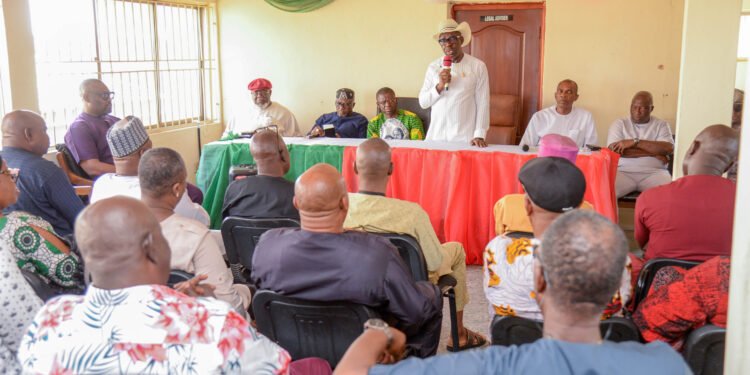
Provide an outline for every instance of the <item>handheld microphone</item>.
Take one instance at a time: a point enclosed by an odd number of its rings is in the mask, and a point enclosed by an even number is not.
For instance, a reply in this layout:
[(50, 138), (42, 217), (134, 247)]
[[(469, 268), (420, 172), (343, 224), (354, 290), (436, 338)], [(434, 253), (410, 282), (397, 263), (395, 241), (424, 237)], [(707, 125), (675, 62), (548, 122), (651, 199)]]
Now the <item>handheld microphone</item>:
[(523, 147), (521, 147), (524, 152), (530, 151), (529, 150), (529, 146), (525, 144), (523, 145), (521, 146)]
[[(452, 56), (450, 55), (445, 55), (443, 59), (443, 68), (441, 69), (447, 69), (450, 71), (452, 64)], [(449, 82), (445, 84), (445, 91), (448, 91), (449, 89)]]

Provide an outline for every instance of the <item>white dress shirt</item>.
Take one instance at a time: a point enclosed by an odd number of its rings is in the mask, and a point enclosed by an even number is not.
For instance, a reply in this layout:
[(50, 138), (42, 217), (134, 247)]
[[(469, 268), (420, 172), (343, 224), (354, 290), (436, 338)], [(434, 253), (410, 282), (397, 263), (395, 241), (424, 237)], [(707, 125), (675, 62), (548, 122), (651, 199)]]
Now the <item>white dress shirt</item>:
[[(630, 117), (618, 119), (611, 126), (608, 133), (607, 145), (620, 141), (630, 139), (634, 139), (667, 142), (674, 144), (669, 123), (652, 115), (648, 123), (640, 124), (634, 124)], [(640, 172), (656, 169), (660, 170), (668, 168), (669, 165), (654, 157), (646, 156), (645, 157), (629, 158), (620, 157), (618, 167), (619, 171)]]
[(278, 125), (279, 134), (286, 137), (297, 137), (302, 136), (299, 126), (295, 117), (286, 107), (276, 102), (271, 102), (267, 107), (261, 108), (253, 103), (242, 106), (240, 110), (236, 111), (234, 115), (227, 125), (225, 135), (231, 131), (237, 134), (244, 132), (252, 132), (259, 128), (271, 125)]
[(559, 114), (554, 105), (543, 109), (537, 112), (533, 115), (521, 140), (520, 144), (532, 147), (538, 146), (540, 139), (547, 134), (557, 134), (569, 137), (575, 141), (579, 148), (583, 147), (587, 144), (596, 145), (598, 140), (595, 124), (591, 113), (585, 109), (574, 107), (570, 113), (566, 115)]
[(490, 95), (487, 69), (484, 62), (465, 53), (460, 62), (453, 62), (451, 69), (451, 80), (448, 90), (438, 93), (435, 86), (439, 83), (439, 74), (442, 68), (442, 57), (430, 63), (426, 71), (424, 83), (419, 95), (419, 103), (422, 108), (432, 107), (431, 120), (425, 139), (430, 140), (460, 142), (469, 142), (474, 138), (484, 138), (489, 128), (489, 101)]

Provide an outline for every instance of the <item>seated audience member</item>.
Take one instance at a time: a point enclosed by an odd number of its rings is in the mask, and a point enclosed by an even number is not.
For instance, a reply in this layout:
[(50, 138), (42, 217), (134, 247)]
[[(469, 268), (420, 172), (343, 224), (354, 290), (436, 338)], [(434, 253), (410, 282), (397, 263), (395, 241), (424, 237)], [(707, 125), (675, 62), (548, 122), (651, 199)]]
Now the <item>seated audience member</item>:
[(674, 267), (675, 280), (664, 286), (653, 285), (650, 293), (639, 305), (633, 317), (634, 322), (640, 330), (643, 338), (648, 342), (659, 340), (669, 343), (677, 350), (681, 349), (685, 338), (689, 332), (706, 324), (712, 324), (722, 327), (726, 327), (727, 321), (730, 266), (730, 256), (717, 256), (689, 270)]
[(106, 140), (106, 135), (110, 127), (121, 119), (111, 115), (112, 108), (112, 100), (114, 95), (104, 83), (97, 79), (86, 79), (80, 84), (79, 89), (82, 102), (82, 111), (69, 127), (64, 137), (65, 143), (77, 163), (92, 177), (115, 172), (113, 157)]
[(292, 297), (316, 301), (346, 301), (382, 308), (384, 314), (397, 322), (396, 326), (405, 331), (412, 354), (423, 357), (436, 353), (439, 340), (442, 317), (442, 297), (438, 287), (426, 281), (415, 282), (395, 247), (387, 239), (377, 235), (358, 231), (345, 231), (343, 227), (349, 205), (344, 179), (334, 167), (322, 163), (312, 166), (296, 180), (294, 203), (300, 212), (301, 228), (272, 229), (261, 236), (254, 253), (251, 273), (254, 284), (260, 289), (271, 290)]
[(731, 252), (736, 184), (730, 180), (722, 177), (737, 159), (739, 144), (739, 132), (725, 125), (711, 125), (698, 134), (688, 150), (683, 162), (683, 170), (684, 176), (668, 184), (648, 190), (640, 195), (636, 202), (635, 211), (635, 239), (644, 251), (643, 261), (633, 257), (633, 275), (637, 275), (645, 261), (655, 258), (669, 258), (696, 261), (704, 261), (716, 256), (729, 256)]
[[(734, 92), (732, 114), (732, 120), (731, 124), (732, 128), (738, 131), (741, 131), (742, 119), (744, 100), (744, 91), (735, 88)], [(737, 173), (738, 163), (735, 163), (730, 169), (727, 176), (729, 179), (736, 182), (737, 178)]]
[(49, 138), (45, 122), (42, 117), (31, 111), (17, 110), (7, 114), (3, 119), (2, 126), (3, 147), (2, 156), (8, 167), (19, 170), (17, 184), (20, 193), (17, 202), (5, 208), (3, 212), (24, 211), (41, 218), (50, 223), (57, 234), (64, 236), (72, 234), (75, 218), (84, 207), (82, 201), (76, 194), (65, 173), (52, 162), (43, 158), (49, 148)]
[(607, 143), (609, 148), (621, 155), (619, 161), (615, 187), (617, 198), (622, 197), (634, 191), (642, 192), (653, 187), (670, 183), (672, 178), (668, 170), (669, 156), (673, 151), (674, 142), (668, 122), (650, 115), (654, 108), (652, 94), (646, 91), (639, 91), (632, 99), (630, 109), (630, 117), (618, 119), (610, 126)]
[(8, 243), (0, 242), (0, 290), (3, 290), (0, 294), (0, 374), (21, 374), (21, 368), (16, 358), (16, 354), (22, 337), (37, 310), (44, 304), (37, 296), (32, 288), (27, 282), (16, 264), (16, 260), (11, 254)]
[(259, 128), (271, 125), (278, 125), (280, 135), (291, 137), (297, 137), (302, 135), (295, 117), (287, 108), (277, 102), (271, 101), (272, 87), (271, 82), (263, 78), (259, 78), (250, 82), (247, 87), (250, 92), (252, 103), (248, 105), (243, 105), (234, 115), (227, 125), (224, 136), (230, 133), (239, 134), (245, 132), (253, 132)]
[[(465, 328), (463, 324), (464, 307), (468, 302), (466, 279), (465, 251), (461, 243), (457, 242), (440, 243), (427, 214), (418, 204), (384, 196), (394, 166), (391, 160), (391, 150), (387, 143), (381, 139), (369, 139), (358, 146), (354, 169), (359, 181), (359, 192), (349, 194), (349, 208), (344, 227), (364, 230), (370, 232), (408, 234), (418, 241), (426, 260), (430, 281), (436, 284), (440, 276), (449, 274), (457, 280), (456, 290), (457, 324), (459, 328), (459, 346), (462, 350), (483, 345), (487, 341), (482, 336)], [(453, 348), (452, 339), (448, 343), (449, 351)]]
[(367, 138), (399, 139), (424, 140), (424, 128), (422, 122), (418, 116), (412, 112), (397, 108), (397, 99), (395, 93), (391, 88), (383, 87), (376, 94), (377, 106), (380, 112), (377, 116), (373, 117), (370, 121), (367, 128)]
[(171, 250), (171, 268), (185, 271), (194, 274), (207, 275), (206, 282), (215, 286), (214, 295), (228, 304), (244, 317), (251, 300), (251, 293), (247, 286), (242, 284), (233, 285), (233, 276), (225, 263), (219, 246), (206, 226), (195, 220), (175, 214), (173, 210), (184, 195), (187, 175), (183, 159), (173, 150), (166, 148), (158, 148), (146, 151), (139, 164), (138, 171), (141, 193), (141, 199), (160, 223), (162, 231)]
[[(83, 289), (82, 265), (79, 257), (71, 252), (68, 245), (54, 233), (54, 229), (49, 223), (40, 218), (21, 211), (14, 211), (7, 214), (0, 214), (0, 243), (7, 244), (7, 250), (14, 256), (18, 267), (34, 272), (47, 282), (65, 289)], [(1, 169), (0, 174), (0, 208), (4, 209), (16, 202), (19, 194), (14, 180), (17, 176), (14, 171), (8, 169), (6, 163), (0, 158)]]
[(396, 358), (402, 354), (404, 337), (397, 329), (370, 327), (352, 344), (336, 368), (336, 373), (347, 374), (417, 374), (644, 374), (691, 374), (690, 370), (680, 355), (664, 343), (613, 342), (602, 340), (599, 323), (604, 307), (618, 288), (627, 252), (627, 241), (621, 229), (602, 216), (589, 211), (575, 210), (562, 216), (550, 225), (532, 265), (535, 295), (545, 318), (543, 327), (544, 337), (532, 343), (518, 346), (493, 346), (462, 353), (441, 355), (426, 359), (411, 358), (391, 366), (376, 366), (377, 359), (385, 353)]
[[(114, 124), (107, 133), (107, 142), (114, 158), (116, 172), (102, 175), (94, 183), (90, 198), (90, 203), (118, 195), (124, 195), (137, 199), (141, 199), (141, 191), (138, 176), (138, 164), (143, 154), (152, 147), (152, 143), (140, 119), (133, 116), (128, 116)], [(207, 213), (200, 205), (191, 202), (185, 194), (175, 208), (175, 212), (180, 215), (201, 222), (208, 227), (209, 217)]]
[(170, 250), (157, 221), (144, 204), (129, 197), (115, 197), (92, 204), (82, 212), (76, 223), (76, 237), (92, 279), (85, 296), (61, 296), (51, 300), (39, 311), (23, 337), (18, 357), (26, 373), (197, 373), (202, 374), (224, 372), (240, 373), (283, 372), (288, 369), (290, 358), (288, 353), (255, 331), (243, 318), (224, 303), (208, 298), (189, 297), (165, 286), (170, 272)]
[(336, 137), (345, 138), (366, 138), (368, 125), (367, 119), (362, 115), (353, 111), (355, 104), (355, 94), (351, 89), (343, 88), (336, 91), (336, 111), (320, 116), (315, 122), (315, 124), (308, 134), (311, 137), (319, 137), (325, 135), (325, 129), (326, 125), (333, 125)]
[[(484, 292), (490, 303), (490, 315), (517, 316), (538, 320), (542, 319), (542, 312), (535, 299), (536, 294), (532, 272), (534, 260), (534, 240), (527, 238), (514, 239), (500, 235), (489, 242), (484, 253)], [(573, 210), (581, 205), (586, 187), (586, 183), (583, 173), (574, 165), (565, 159), (557, 157), (542, 157), (529, 160), (520, 170), (518, 178), (525, 190), (524, 205), (533, 229), (534, 237), (538, 239), (547, 238), (547, 229), (553, 221), (567, 211)], [(602, 317), (607, 318), (620, 311), (631, 295), (629, 264), (621, 270), (623, 280), (618, 291), (612, 295)]]
[[(533, 229), (526, 213), (524, 202), (525, 201), (524, 194), (508, 194), (496, 202), (494, 209), (496, 235), (500, 236), (512, 232), (523, 232), (532, 233)], [(548, 157), (553, 156), (565, 158), (575, 165), (578, 152), (578, 148), (574, 141), (568, 137), (557, 134), (547, 134), (541, 138), (539, 145), (538, 157)], [(584, 201), (579, 208), (593, 211), (593, 207), (588, 201)]]
[(290, 170), (290, 155), (282, 137), (274, 131), (260, 131), (251, 138), (250, 149), (259, 174), (234, 181), (228, 187), (225, 194), (221, 217), (225, 218), (229, 216), (249, 218), (291, 218), (299, 220), (299, 214), (293, 203), (294, 189), (294, 184), (283, 177)]
[(574, 140), (580, 149), (587, 144), (597, 144), (597, 134), (595, 124), (591, 113), (583, 108), (573, 107), (574, 102), (579, 98), (577, 82), (567, 79), (560, 82), (555, 93), (556, 105), (536, 112), (532, 117), (521, 140), (520, 144), (536, 147), (543, 136), (551, 133), (564, 135)]

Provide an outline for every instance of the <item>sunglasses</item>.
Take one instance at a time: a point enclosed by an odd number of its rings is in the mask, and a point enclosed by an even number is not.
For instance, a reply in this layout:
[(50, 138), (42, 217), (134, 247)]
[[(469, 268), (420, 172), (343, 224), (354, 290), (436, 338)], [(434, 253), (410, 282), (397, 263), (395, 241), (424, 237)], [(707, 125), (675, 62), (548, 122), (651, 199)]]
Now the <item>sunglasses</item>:
[(0, 175), (8, 175), (14, 183), (16, 183), (18, 179), (19, 174), (19, 170), (15, 168), (8, 168), (0, 172)]
[(438, 39), (438, 43), (442, 45), (444, 45), (450, 43), (454, 43), (458, 42), (459, 38), (459, 37), (454, 35), (446, 38), (442, 38)]

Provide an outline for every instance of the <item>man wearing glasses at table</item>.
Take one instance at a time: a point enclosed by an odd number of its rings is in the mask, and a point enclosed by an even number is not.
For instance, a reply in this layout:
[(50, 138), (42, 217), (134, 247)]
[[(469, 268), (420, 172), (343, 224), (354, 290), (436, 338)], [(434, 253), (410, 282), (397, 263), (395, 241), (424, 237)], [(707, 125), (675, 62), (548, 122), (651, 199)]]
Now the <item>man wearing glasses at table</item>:
[(489, 84), (487, 67), (484, 62), (463, 52), (462, 47), (468, 45), (471, 39), (471, 31), (466, 21), (459, 24), (453, 19), (447, 19), (438, 26), (438, 33), (434, 35), (445, 55), (429, 64), (426, 72), (424, 83), (419, 95), (419, 103), (422, 108), (432, 108), (431, 121), (425, 140), (463, 142), (480, 147), (487, 147), (485, 137), (489, 127)]
[(114, 95), (103, 82), (97, 79), (87, 79), (82, 82), (79, 89), (82, 100), (82, 112), (70, 125), (64, 137), (65, 142), (73, 157), (89, 176), (96, 177), (106, 173), (114, 173), (115, 169), (112, 155), (106, 140), (106, 133), (113, 124), (121, 119), (111, 115), (112, 107), (112, 100)]
[(250, 92), (252, 104), (243, 106), (234, 116), (227, 125), (224, 136), (228, 135), (231, 132), (238, 135), (244, 132), (253, 132), (262, 127), (266, 127), (270, 125), (277, 125), (280, 135), (290, 137), (297, 137), (302, 135), (295, 117), (290, 110), (277, 102), (271, 101), (272, 87), (272, 83), (268, 80), (261, 77), (250, 82), (247, 87)]
[[(367, 133), (368, 121), (363, 115), (353, 111), (355, 104), (355, 95), (353, 90), (346, 88), (342, 88), (336, 91), (336, 111), (320, 116), (315, 122), (315, 124), (308, 134), (309, 137), (333, 136), (341, 138), (366, 138)], [(327, 134), (326, 129), (330, 129)]]

